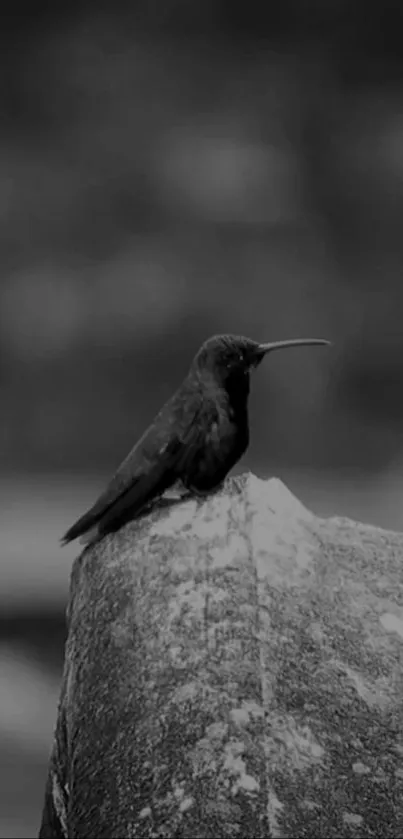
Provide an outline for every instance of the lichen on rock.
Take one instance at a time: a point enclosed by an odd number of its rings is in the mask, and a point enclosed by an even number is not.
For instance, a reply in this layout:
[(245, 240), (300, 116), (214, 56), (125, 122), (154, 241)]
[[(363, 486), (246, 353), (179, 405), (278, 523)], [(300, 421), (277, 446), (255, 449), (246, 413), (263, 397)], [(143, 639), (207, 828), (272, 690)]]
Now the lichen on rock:
[(152, 511), (85, 550), (75, 561), (72, 573), (64, 676), (40, 837), (306, 837), (403, 836), (403, 736), (402, 715), (403, 535), (343, 519), (320, 519), (307, 510), (278, 480), (262, 481), (249, 475), (227, 480), (223, 490), (203, 500), (186, 499), (170, 507), (156, 504)]

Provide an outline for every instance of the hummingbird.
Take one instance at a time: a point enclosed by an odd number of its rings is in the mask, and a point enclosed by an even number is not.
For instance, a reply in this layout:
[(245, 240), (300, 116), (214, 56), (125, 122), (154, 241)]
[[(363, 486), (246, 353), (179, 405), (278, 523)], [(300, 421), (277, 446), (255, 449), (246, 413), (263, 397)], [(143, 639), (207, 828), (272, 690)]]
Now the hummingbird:
[(192, 361), (188, 374), (176, 392), (163, 406), (153, 421), (131, 450), (91, 508), (68, 529), (61, 541), (64, 545), (79, 537), (85, 542), (96, 541), (108, 533), (114, 532), (136, 516), (148, 505), (179, 482), (190, 495), (203, 496), (219, 488), (227, 475), (247, 449), (249, 442), (248, 399), (250, 388), (250, 374), (270, 352), (292, 347), (330, 344), (328, 340), (309, 338), (260, 343), (242, 336), (226, 334), (211, 337), (203, 343)]

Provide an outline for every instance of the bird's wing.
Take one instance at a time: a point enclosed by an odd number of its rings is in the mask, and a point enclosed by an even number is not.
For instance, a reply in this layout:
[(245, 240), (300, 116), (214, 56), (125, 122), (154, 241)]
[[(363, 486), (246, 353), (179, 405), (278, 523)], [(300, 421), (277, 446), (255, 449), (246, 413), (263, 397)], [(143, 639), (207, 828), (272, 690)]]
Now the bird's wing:
[(150, 448), (146, 454), (142, 449), (140, 441), (123, 462), (103, 492), (92, 507), (66, 532), (62, 541), (66, 543), (84, 534), (96, 525), (101, 525), (101, 531), (114, 520), (118, 520), (129, 507), (135, 513), (151, 498), (163, 492), (170, 484), (171, 469), (175, 459), (175, 453), (178, 442), (174, 439), (159, 450), (156, 450), (153, 459)]
[(91, 530), (97, 524), (101, 532), (106, 532), (114, 522), (119, 522), (125, 511), (137, 512), (150, 500), (163, 492), (174, 483), (177, 476), (177, 467), (182, 460), (184, 451), (188, 445), (191, 449), (200, 444), (201, 437), (197, 420), (200, 410), (200, 399), (194, 396), (192, 403), (180, 400), (171, 401), (165, 405), (153, 423), (137, 443), (122, 463), (97, 501), (64, 535), (62, 542), (67, 543)]

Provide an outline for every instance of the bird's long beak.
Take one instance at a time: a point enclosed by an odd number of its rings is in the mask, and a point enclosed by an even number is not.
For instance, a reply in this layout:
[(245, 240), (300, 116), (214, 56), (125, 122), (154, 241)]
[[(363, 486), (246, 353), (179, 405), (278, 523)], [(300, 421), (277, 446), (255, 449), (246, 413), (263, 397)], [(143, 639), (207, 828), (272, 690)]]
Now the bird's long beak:
[(254, 359), (251, 365), (251, 368), (258, 366), (261, 362), (266, 353), (274, 350), (283, 349), (291, 347), (313, 345), (330, 345), (332, 342), (322, 339), (306, 338), (308, 339), (294, 339), (269, 343), (265, 343), (259, 344), (255, 354)]
[(259, 345), (259, 349), (262, 354), (264, 354), (270, 351), (281, 349), (289, 347), (299, 346), (306, 345), (329, 345), (332, 343), (330, 341), (323, 339), (305, 338), (307, 339), (294, 339), (269, 343), (264, 343)]

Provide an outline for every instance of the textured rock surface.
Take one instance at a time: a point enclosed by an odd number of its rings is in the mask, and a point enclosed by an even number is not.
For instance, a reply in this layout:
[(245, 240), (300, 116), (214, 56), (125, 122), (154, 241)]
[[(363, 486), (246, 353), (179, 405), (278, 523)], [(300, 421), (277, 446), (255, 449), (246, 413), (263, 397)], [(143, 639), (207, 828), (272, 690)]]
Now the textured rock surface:
[(250, 475), (227, 481), (224, 491), (203, 501), (188, 500), (171, 507), (161, 507), (81, 554), (73, 568), (64, 677), (40, 837), (403, 837), (403, 535), (342, 519), (318, 519), (304, 508), (277, 479), (265, 483)]

